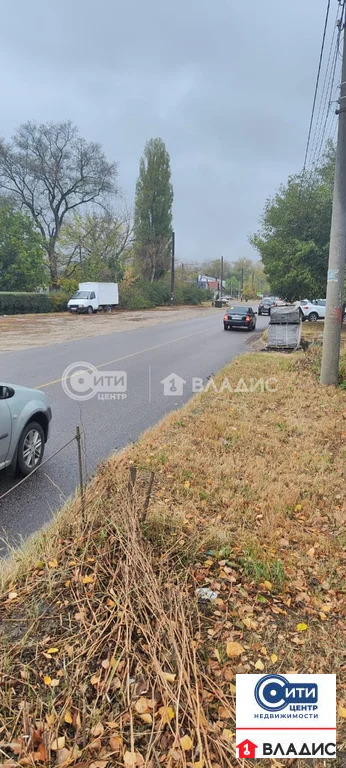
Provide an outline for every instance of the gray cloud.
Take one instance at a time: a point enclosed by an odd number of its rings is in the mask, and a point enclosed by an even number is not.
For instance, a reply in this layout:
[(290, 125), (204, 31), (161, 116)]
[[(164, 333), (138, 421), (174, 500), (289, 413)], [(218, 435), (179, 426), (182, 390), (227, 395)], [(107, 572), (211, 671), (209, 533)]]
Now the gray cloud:
[(84, 136), (101, 142), (110, 158), (119, 160), (119, 181), (126, 196), (132, 203), (140, 156), (147, 138), (161, 135), (170, 151), (175, 194), (174, 215), (178, 256), (185, 261), (223, 257), (256, 256), (246, 239), (256, 228), (266, 197), (302, 164), (310, 112), (325, 6), (325, 0), (261, 0), (176, 0), (175, 4), (162, 0), (51, 0), (14, 0), (2, 4), (0, 38), (1, 134), (9, 138), (20, 122), (30, 119), (41, 121), (72, 118)]

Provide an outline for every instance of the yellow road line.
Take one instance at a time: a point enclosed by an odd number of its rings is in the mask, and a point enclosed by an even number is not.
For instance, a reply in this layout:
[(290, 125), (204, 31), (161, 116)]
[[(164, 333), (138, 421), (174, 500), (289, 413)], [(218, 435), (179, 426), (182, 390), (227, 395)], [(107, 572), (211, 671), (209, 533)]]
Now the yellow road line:
[[(97, 369), (132, 358), (138, 355), (158, 349), (169, 345), (195, 336), (204, 333), (211, 328), (216, 326), (209, 326), (209, 327), (197, 332), (181, 337), (147, 348), (138, 351), (106, 362), (104, 362), (94, 366)], [(42, 389), (62, 382), (70, 379), (73, 374), (70, 376), (62, 377), (45, 383), (40, 385), (35, 386), (36, 389)]]

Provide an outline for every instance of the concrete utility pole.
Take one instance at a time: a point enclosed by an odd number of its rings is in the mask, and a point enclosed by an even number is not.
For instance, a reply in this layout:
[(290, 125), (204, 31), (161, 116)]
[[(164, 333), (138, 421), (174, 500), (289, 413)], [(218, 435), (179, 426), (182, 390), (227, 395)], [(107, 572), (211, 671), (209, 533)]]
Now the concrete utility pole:
[(175, 294), (175, 233), (176, 232), (172, 231), (171, 244), (171, 284), (170, 297), (171, 305), (174, 304)]
[(338, 382), (340, 349), (343, 306), (344, 280), (346, 249), (346, 35), (344, 26), (342, 77), (340, 99), (337, 149), (330, 244), (327, 284), (326, 307), (321, 374), (320, 380), (323, 385), (332, 386), (337, 386)]
[(220, 298), (222, 298), (223, 282), (223, 255), (221, 258), (221, 267), (220, 271), (221, 271), (220, 289)]

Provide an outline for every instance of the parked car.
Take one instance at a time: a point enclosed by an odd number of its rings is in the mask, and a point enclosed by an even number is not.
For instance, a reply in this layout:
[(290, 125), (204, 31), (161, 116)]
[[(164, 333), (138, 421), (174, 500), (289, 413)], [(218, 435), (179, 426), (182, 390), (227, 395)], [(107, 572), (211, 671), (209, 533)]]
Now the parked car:
[(320, 299), (308, 302), (304, 301), (299, 303), (302, 311), (302, 320), (308, 320), (311, 322), (315, 322), (320, 319), (325, 319), (326, 309), (326, 299)]
[(274, 299), (270, 297), (266, 297), (261, 300), (261, 301), (258, 306), (258, 315), (266, 315), (264, 314), (270, 315), (270, 312), (271, 308), (274, 304)]
[(228, 306), (230, 302), (230, 299), (227, 297), (222, 296), (224, 297), (220, 298), (214, 300), (213, 305), (214, 306), (217, 308), (223, 307), (224, 306)]
[(243, 305), (231, 305), (226, 312), (224, 316), (224, 330), (226, 330), (237, 327), (247, 328), (248, 332), (254, 330), (256, 326), (256, 314), (251, 306)]
[(41, 462), (43, 457), (45, 444), (49, 435), (49, 427), (52, 415), (45, 394), (41, 391), (20, 386), (0, 382), (0, 470), (10, 465), (24, 476), (29, 475)]

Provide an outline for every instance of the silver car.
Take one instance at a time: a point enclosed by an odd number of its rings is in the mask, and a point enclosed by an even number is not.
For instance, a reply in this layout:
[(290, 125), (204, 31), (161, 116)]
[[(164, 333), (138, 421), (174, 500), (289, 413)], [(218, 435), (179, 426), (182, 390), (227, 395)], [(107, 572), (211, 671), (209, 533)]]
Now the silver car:
[(28, 475), (41, 463), (49, 432), (49, 426), (52, 414), (45, 394), (41, 391), (20, 386), (0, 382), (0, 470), (10, 465), (24, 476)]

